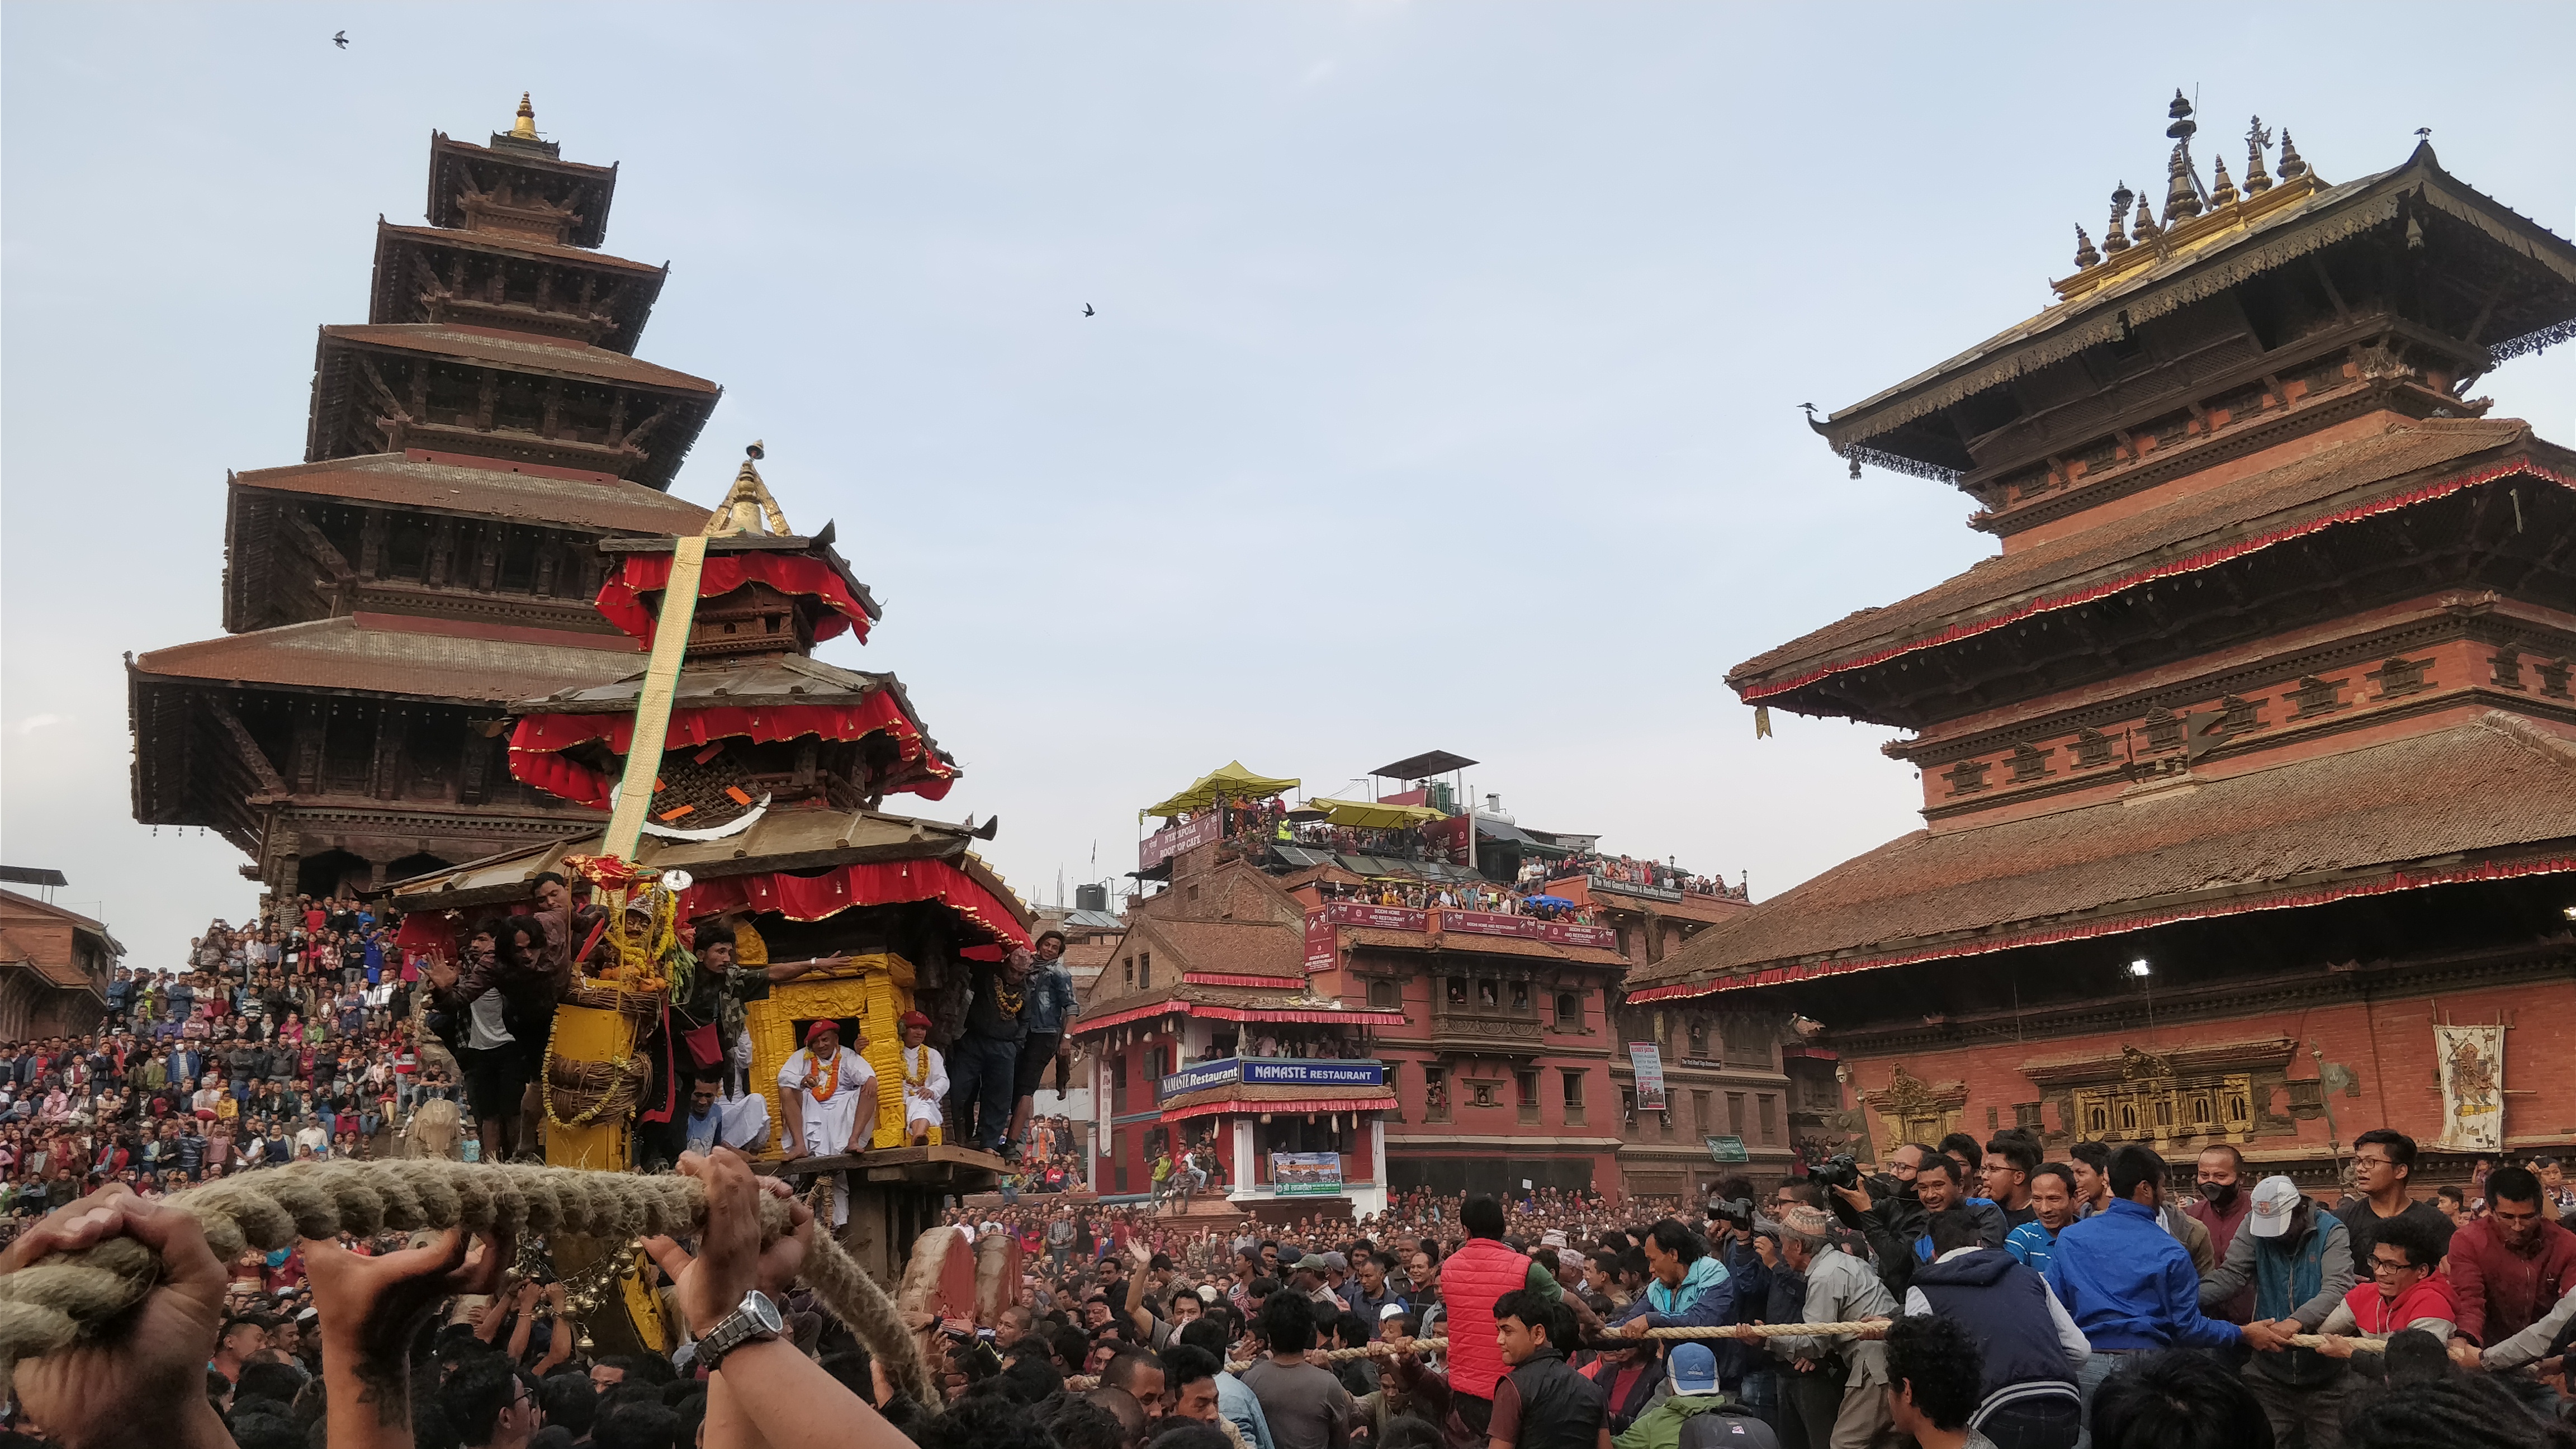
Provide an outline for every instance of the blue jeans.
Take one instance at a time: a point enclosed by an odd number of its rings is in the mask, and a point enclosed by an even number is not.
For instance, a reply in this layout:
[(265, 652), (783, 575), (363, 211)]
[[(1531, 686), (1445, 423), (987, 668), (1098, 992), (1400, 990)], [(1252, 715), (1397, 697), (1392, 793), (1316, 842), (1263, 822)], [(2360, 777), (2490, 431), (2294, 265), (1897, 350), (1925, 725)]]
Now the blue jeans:
[(2090, 1427), (2091, 1405), (2096, 1391), (2110, 1377), (2146, 1351), (2110, 1351), (2095, 1349), (2077, 1374), (2077, 1388), (2081, 1403), (2081, 1422), (2083, 1427), (2076, 1442), (2078, 1449), (2091, 1449)]
[(1015, 1105), (1014, 1086), (1020, 1043), (968, 1034), (956, 1042), (950, 1065), (952, 1084), (948, 1107), (959, 1145), (976, 1145), (989, 1152), (1001, 1151)]

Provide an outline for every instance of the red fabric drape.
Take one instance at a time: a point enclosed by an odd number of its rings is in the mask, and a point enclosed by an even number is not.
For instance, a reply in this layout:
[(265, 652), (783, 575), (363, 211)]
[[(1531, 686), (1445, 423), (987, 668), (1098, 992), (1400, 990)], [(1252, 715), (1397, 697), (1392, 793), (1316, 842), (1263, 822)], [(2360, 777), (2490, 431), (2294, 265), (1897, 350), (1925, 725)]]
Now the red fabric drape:
[[(835, 740), (853, 740), (880, 729), (896, 737), (901, 758), (929, 776), (892, 787), (933, 800), (944, 797), (958, 771), (925, 744), (916, 723), (903, 713), (892, 694), (880, 691), (851, 706), (799, 705), (674, 709), (668, 723), (665, 750), (692, 749), (718, 739), (741, 736), (765, 743), (812, 734)], [(550, 714), (525, 715), (513, 729), (509, 758), (512, 776), (576, 803), (607, 807), (609, 779), (556, 753), (586, 741), (602, 739), (613, 754), (624, 755), (631, 746), (635, 717), (622, 713)]]
[(778, 912), (798, 921), (820, 920), (854, 907), (936, 899), (997, 941), (1016, 946), (1030, 945), (1030, 937), (1013, 912), (964, 871), (941, 860), (916, 860), (843, 865), (812, 876), (777, 873), (730, 876), (698, 881), (684, 894), (682, 916), (691, 919), (741, 906), (757, 912)]
[[(802, 555), (775, 553), (711, 553), (705, 560), (699, 588), (699, 599), (719, 597), (752, 582), (762, 582), (786, 594), (817, 596), (833, 611), (817, 621), (815, 635), (818, 642), (850, 629), (864, 643), (872, 621), (837, 573), (822, 560)], [(667, 588), (672, 564), (670, 555), (622, 554), (594, 602), (604, 616), (634, 637), (650, 643), (654, 618), (640, 596)]]

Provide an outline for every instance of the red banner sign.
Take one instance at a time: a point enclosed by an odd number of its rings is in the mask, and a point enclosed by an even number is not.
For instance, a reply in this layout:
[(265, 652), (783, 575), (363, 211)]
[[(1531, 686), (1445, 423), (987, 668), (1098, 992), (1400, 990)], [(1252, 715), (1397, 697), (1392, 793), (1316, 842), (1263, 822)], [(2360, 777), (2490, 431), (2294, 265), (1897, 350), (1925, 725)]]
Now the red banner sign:
[(1169, 827), (1140, 842), (1140, 870), (1151, 869), (1167, 859), (1195, 848), (1215, 843), (1222, 838), (1223, 811), (1210, 809), (1189, 820)]
[(1330, 907), (1307, 911), (1305, 919), (1305, 949), (1304, 970), (1310, 974), (1331, 969), (1337, 963), (1337, 945)]
[(1334, 924), (1399, 931), (1422, 932), (1428, 929), (1428, 912), (1424, 910), (1347, 901), (1333, 901), (1322, 908), (1326, 918)]
[(1541, 940), (1560, 945), (1615, 949), (1618, 943), (1617, 933), (1611, 928), (1502, 913), (1445, 909), (1440, 912), (1440, 926), (1444, 932), (1475, 935), (1504, 936)]

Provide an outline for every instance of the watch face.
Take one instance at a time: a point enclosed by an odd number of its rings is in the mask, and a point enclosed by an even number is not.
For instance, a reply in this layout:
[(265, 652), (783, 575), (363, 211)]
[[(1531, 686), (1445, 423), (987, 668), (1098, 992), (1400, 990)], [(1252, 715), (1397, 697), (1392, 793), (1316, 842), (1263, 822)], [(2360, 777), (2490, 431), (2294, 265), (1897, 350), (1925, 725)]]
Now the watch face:
[(760, 1331), (774, 1335), (783, 1330), (783, 1317), (773, 1302), (763, 1293), (753, 1291), (746, 1294), (740, 1310), (756, 1323)]

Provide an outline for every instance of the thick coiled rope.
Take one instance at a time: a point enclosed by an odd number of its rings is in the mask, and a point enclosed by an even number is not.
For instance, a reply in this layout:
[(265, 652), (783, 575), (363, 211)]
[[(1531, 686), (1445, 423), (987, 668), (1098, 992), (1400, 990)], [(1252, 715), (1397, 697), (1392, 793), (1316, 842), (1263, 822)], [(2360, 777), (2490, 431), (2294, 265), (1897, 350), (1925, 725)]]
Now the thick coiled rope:
[[(477, 1233), (572, 1234), (617, 1243), (652, 1235), (691, 1236), (705, 1219), (705, 1188), (693, 1177), (420, 1159), (370, 1162), (308, 1162), (231, 1177), (172, 1195), (162, 1203), (196, 1217), (217, 1260), (228, 1265), (249, 1250), (276, 1251), (300, 1239), (458, 1228)], [(0, 1392), (17, 1364), (100, 1332), (154, 1288), (161, 1278), (158, 1257), (138, 1241), (115, 1238), (79, 1254), (58, 1254), (0, 1279)], [(935, 1402), (926, 1365), (891, 1300), (825, 1229), (814, 1233), (800, 1274), (826, 1309), (842, 1319), (920, 1402)], [(764, 1192), (758, 1197), (764, 1244), (789, 1230), (789, 1204)]]

